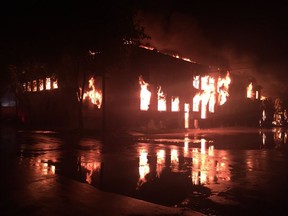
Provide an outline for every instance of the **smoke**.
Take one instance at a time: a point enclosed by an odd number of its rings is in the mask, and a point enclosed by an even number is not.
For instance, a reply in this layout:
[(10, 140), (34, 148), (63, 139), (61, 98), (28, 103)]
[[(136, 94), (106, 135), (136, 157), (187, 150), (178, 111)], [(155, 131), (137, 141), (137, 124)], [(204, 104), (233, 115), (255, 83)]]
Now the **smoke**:
[(280, 56), (278, 49), (268, 49), (267, 40), (274, 40), (271, 38), (266, 39), (260, 31), (255, 35), (250, 36), (241, 34), (240, 30), (237, 30), (237, 26), (233, 26), (234, 30), (232, 29), (228, 36), (224, 34), (230, 31), (223, 32), (223, 28), (218, 30), (215, 26), (210, 30), (204, 29), (199, 20), (190, 15), (173, 10), (164, 13), (157, 13), (157, 11), (140, 11), (138, 14), (138, 20), (144, 28), (145, 33), (152, 38), (141, 41), (143, 44), (151, 46), (164, 53), (177, 54), (181, 57), (185, 57), (201, 64), (218, 67), (227, 67), (231, 69), (231, 73), (236, 73), (247, 77), (247, 83), (250, 78), (256, 79), (256, 84), (262, 86), (262, 91), (263, 95), (268, 97), (285, 96), (287, 89), (286, 84), (288, 80), (285, 75), (287, 68), (286, 64), (276, 61), (277, 57), (277, 51)]
[(216, 53), (218, 53), (216, 49), (212, 47), (208, 40), (206, 39), (201, 30), (196, 19), (194, 19), (187, 15), (176, 12), (168, 14), (157, 14), (140, 12), (139, 15), (140, 19), (140, 23), (144, 28), (146, 34), (152, 38), (150, 39), (146, 39), (141, 42), (145, 44), (153, 47), (162, 52), (173, 54), (177, 54), (181, 57), (189, 58), (190, 59), (201, 64), (215, 64), (222, 60), (221, 56)]
[(232, 72), (246, 78), (247, 82), (250, 80), (254, 80), (256, 84), (262, 86), (262, 95), (266, 97), (280, 97), (284, 98), (287, 93), (288, 88), (287, 87), (287, 77), (280, 72), (283, 70), (285, 71), (285, 68), (280, 69), (280, 62), (279, 64), (271, 62), (266, 62), (260, 59), (257, 55), (252, 53), (242, 54), (238, 54), (234, 51), (227, 52), (227, 51), (223, 54), (229, 63)]

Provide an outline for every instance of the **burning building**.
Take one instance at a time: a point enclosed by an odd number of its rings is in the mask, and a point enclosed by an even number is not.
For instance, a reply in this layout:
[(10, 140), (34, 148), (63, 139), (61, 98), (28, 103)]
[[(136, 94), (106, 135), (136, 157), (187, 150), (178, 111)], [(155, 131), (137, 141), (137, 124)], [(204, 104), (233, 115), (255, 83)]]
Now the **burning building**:
[(104, 103), (100, 109), (104, 109), (103, 116), (106, 128), (129, 128), (150, 130), (159, 129), (186, 128), (193, 128), (204, 127), (207, 121), (214, 118), (221, 106), (225, 105), (229, 97), (229, 87), (231, 83), (231, 79), (229, 71), (214, 70), (204, 65), (198, 64), (186, 58), (182, 58), (161, 53), (154, 49), (142, 46), (138, 47), (133, 46), (126, 49), (120, 64), (123, 67), (115, 68), (105, 78), (97, 77), (106, 84), (101, 83), (98, 87), (101, 85), (102, 98)]
[(240, 120), (249, 119), (251, 111), (254, 116), (258, 108), (243, 111), (241, 104), (244, 100), (248, 107), (258, 106), (261, 95), (260, 89), (248, 94), (248, 90), (242, 87), (235, 87), (237, 77), (233, 76), (228, 70), (216, 69), (196, 63), (188, 59), (161, 53), (154, 49), (142, 46), (138, 47), (131, 45), (126, 45), (114, 62), (104, 66), (104, 61), (101, 53), (93, 59), (92, 63), (81, 72), (82, 74), (73, 91), (69, 91), (66, 85), (59, 80), (56, 73), (41, 76), (22, 79), (22, 91), (29, 105), (26, 106), (26, 114), (32, 121), (45, 122), (50, 124), (75, 126), (80, 122), (86, 129), (125, 129), (129, 128), (150, 130), (159, 129), (214, 127), (224, 125), (243, 124)]

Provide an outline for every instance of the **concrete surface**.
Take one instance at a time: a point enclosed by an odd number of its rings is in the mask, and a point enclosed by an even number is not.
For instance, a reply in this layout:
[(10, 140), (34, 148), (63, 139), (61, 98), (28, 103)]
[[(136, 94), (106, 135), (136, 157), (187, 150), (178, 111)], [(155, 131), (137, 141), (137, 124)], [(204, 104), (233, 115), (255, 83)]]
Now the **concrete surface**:
[(11, 157), (7, 166), (0, 166), (2, 170), (1, 181), (1, 191), (0, 216), (13, 215), (54, 215), (79, 215), (124, 216), (146, 216), (150, 215), (165, 216), (189, 216), (204, 215), (190, 210), (163, 206), (116, 194), (101, 191), (86, 183), (81, 183), (59, 175), (48, 175), (38, 176), (30, 167), (17, 165)]

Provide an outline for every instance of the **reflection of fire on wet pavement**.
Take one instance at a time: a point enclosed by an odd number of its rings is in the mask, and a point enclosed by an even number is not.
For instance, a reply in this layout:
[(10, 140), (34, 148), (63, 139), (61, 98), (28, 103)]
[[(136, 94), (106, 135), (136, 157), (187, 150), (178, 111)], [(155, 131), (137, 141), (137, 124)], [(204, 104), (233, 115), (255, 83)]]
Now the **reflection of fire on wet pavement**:
[[(103, 142), (93, 138), (80, 139), (71, 145), (71, 138), (68, 143), (64, 138), (57, 138), (50, 134), (36, 134), (26, 137), (18, 146), (18, 158), (21, 165), (34, 167), (38, 176), (64, 175), (79, 181), (88, 183), (96, 187), (103, 183), (105, 189), (131, 196), (153, 202), (194, 209), (212, 215), (221, 215), (222, 212), (235, 211), (242, 206), (253, 209), (252, 202), (255, 202), (255, 208), (266, 202), (265, 197), (275, 197), (276, 192), (282, 193), (281, 186), (287, 177), (283, 172), (283, 164), (288, 160), (283, 152), (286, 148), (287, 131), (276, 129), (272, 131), (265, 130), (238, 133), (232, 132), (218, 134), (208, 133), (204, 135), (200, 134), (185, 133), (174, 135), (139, 136), (134, 138), (135, 142), (128, 143), (118, 139), (112, 144)], [(223, 210), (225, 205), (228, 210)], [(174, 199), (169, 199), (170, 195)]]

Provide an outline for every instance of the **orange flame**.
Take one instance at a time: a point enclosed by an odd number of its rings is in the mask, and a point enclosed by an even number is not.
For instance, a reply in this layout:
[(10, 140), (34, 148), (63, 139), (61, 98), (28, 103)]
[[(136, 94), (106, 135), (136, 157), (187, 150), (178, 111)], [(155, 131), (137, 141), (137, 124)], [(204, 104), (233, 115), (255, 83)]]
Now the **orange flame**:
[(194, 76), (193, 79), (193, 86), (197, 89), (199, 89), (200, 83), (199, 78), (200, 80), (200, 76)]
[(166, 111), (167, 107), (166, 106), (166, 96), (161, 88), (161, 86), (159, 86), (158, 93), (157, 92), (158, 98), (158, 111)]
[(208, 83), (209, 79), (209, 76), (203, 76), (205, 77), (201, 77), (201, 89), (205, 91), (207, 91), (209, 88), (209, 81)]
[(197, 62), (193, 61), (190, 59), (186, 57), (180, 57), (180, 55), (178, 54), (172, 54), (172, 55), (168, 53), (164, 53), (157, 50), (153, 47), (143, 45), (139, 45), (139, 47), (145, 49), (158, 52), (159, 53), (161, 53), (165, 55), (171, 56), (175, 58), (180, 59), (184, 61), (195, 63)]
[(139, 83), (141, 87), (140, 96), (140, 110), (145, 110), (146, 112), (149, 108), (151, 96), (151, 92), (148, 90), (148, 86), (149, 84), (144, 81), (142, 76), (139, 76)]
[(31, 92), (31, 82), (28, 81), (27, 84), (27, 91), (30, 92)]
[(58, 89), (58, 80), (56, 79), (55, 80), (54, 79), (52, 83), (53, 89)]
[(46, 89), (46, 90), (50, 90), (51, 88), (51, 81), (50, 77), (47, 77), (46, 80), (46, 87), (45, 85)]
[(89, 91), (88, 91), (83, 94), (83, 100), (86, 100), (84, 99), (89, 98), (93, 104), (95, 104), (100, 110), (102, 103), (102, 91), (100, 90), (96, 90), (94, 83), (95, 81), (93, 77), (89, 80), (89, 88), (93, 88)]
[(179, 102), (180, 104), (179, 97), (172, 97), (171, 102), (171, 110), (172, 112), (176, 112), (180, 111)]
[[(193, 111), (197, 112), (199, 111), (200, 101), (201, 103), (201, 118), (204, 119), (207, 117), (207, 104), (209, 112), (213, 113), (216, 110), (214, 110), (216, 102), (216, 95), (215, 80), (213, 77), (207, 76), (203, 76), (205, 77), (201, 77), (201, 87), (202, 93), (198, 93), (194, 96), (193, 101)], [(219, 95), (219, 105), (223, 105), (227, 100), (229, 87), (231, 80), (229, 76), (229, 72), (227, 72), (227, 74), (225, 78), (218, 78), (217, 87), (217, 92)], [(200, 76), (194, 76), (193, 81), (193, 86), (197, 89), (199, 89), (199, 84)]]
[(200, 93), (198, 93), (194, 96), (193, 101), (193, 110), (194, 112), (198, 112), (199, 111), (199, 107), (201, 99), (201, 97)]
[(209, 104), (209, 112), (214, 113), (215, 110), (214, 109), (216, 101), (216, 97), (214, 92), (213, 92), (210, 97)]
[(39, 79), (38, 81), (39, 87), (39, 91), (43, 91), (44, 90), (44, 86), (43, 79)]
[(207, 105), (209, 101), (210, 97), (210, 92), (208, 91), (204, 91), (201, 95), (201, 102), (202, 100), (201, 107), (201, 118), (204, 119), (206, 118), (207, 109)]
[(254, 96), (253, 92), (253, 88), (252, 81), (247, 87), (247, 98), (252, 98)]
[(153, 47), (143, 46), (145, 45), (140, 45), (139, 47), (149, 50), (154, 50), (154, 48)]
[(33, 80), (32, 83), (32, 90), (33, 92), (37, 91), (37, 80)]
[(23, 83), (22, 85), (24, 93), (27, 89), (26, 83)]
[(219, 105), (224, 105), (227, 100), (228, 95), (229, 97), (228, 89), (229, 91), (229, 86), (231, 82), (230, 76), (228, 71), (227, 74), (225, 78), (224, 79), (219, 77), (218, 80), (217, 87), (217, 91), (219, 95)]
[[(209, 104), (209, 112), (214, 112), (214, 107), (216, 102), (215, 95), (215, 80), (213, 77), (207, 76), (203, 76), (205, 77), (201, 77), (201, 90), (203, 90), (202, 93), (198, 93), (194, 96), (193, 101), (193, 111), (198, 112), (200, 103), (201, 101), (201, 118), (204, 119), (206, 118), (207, 108), (208, 102)], [(193, 82), (193, 86), (197, 88), (199, 88), (199, 82), (200, 78), (199, 76), (195, 76)]]

